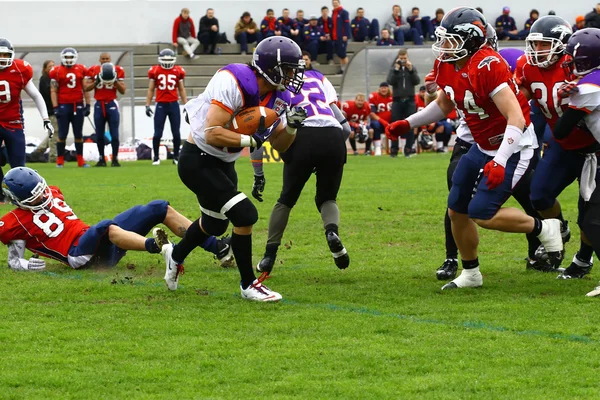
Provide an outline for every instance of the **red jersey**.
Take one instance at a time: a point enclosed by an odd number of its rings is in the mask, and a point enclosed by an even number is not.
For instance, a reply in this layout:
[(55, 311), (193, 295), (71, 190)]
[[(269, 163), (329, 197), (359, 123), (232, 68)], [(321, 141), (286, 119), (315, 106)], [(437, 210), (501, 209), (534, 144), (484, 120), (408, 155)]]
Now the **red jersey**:
[(383, 119), (387, 122), (391, 122), (391, 113), (393, 98), (391, 93), (386, 97), (382, 96), (379, 92), (374, 92), (369, 95), (369, 101), (372, 110), (379, 118)]
[[(517, 68), (515, 71), (517, 83), (528, 91), (538, 104), (540, 109), (552, 131), (558, 119), (562, 116), (564, 111), (568, 108), (569, 98), (560, 100), (558, 96), (558, 89), (565, 83), (567, 76), (562, 66), (568, 56), (564, 55), (558, 62), (547, 68), (542, 68), (528, 64), (525, 56), (521, 56), (517, 61)], [(576, 127), (568, 137), (562, 140), (556, 140), (564, 149), (569, 150), (581, 149), (591, 145), (596, 142), (595, 138), (588, 132)]]
[(23, 128), (21, 108), (21, 92), (32, 78), (33, 72), (31, 65), (26, 61), (15, 59), (9, 68), (0, 69), (0, 126), (5, 126), (11, 128)]
[(503, 58), (495, 51), (489, 47), (485, 47), (474, 54), (461, 69), (457, 71), (454, 64), (436, 61), (434, 65), (435, 81), (439, 86), (453, 102), (470, 129), (476, 142), (482, 149), (490, 151), (499, 149), (507, 124), (507, 120), (500, 112), (492, 99), (493, 95), (505, 87), (510, 87), (516, 95), (526, 121), (526, 126), (530, 126), (530, 109), (527, 99), (519, 91), (509, 66)]
[(52, 207), (36, 211), (25, 210), (18, 208), (9, 212), (0, 219), (0, 241), (5, 244), (17, 240), (25, 240), (27, 249), (34, 253), (55, 259), (68, 265), (68, 253), (71, 246), (77, 243), (80, 236), (88, 230), (89, 226), (77, 218), (70, 207), (65, 202), (59, 187), (50, 186), (53, 196)]
[(86, 75), (87, 68), (81, 64), (76, 64), (69, 67), (62, 65), (60, 65), (53, 67), (49, 74), (50, 79), (58, 83), (58, 104), (82, 103), (84, 98), (83, 91), (83, 86), (82, 82)]
[[(109, 83), (105, 85), (101, 84), (95, 88), (94, 93), (94, 99), (98, 101), (109, 102), (117, 98), (117, 91), (115, 83)], [(101, 65), (94, 65), (89, 68), (86, 72), (85, 76), (90, 79), (95, 80), (97, 75), (101, 70)], [(123, 81), (125, 77), (124, 71), (122, 67), (116, 64), (115, 69), (117, 76), (117, 81)]]
[(155, 81), (156, 95), (156, 102), (171, 102), (178, 101), (178, 95), (177, 86), (179, 82), (185, 78), (185, 70), (181, 67), (176, 65), (170, 69), (164, 69), (159, 65), (155, 65), (148, 70), (148, 78)]
[(347, 120), (351, 123), (355, 125), (361, 121), (366, 122), (371, 112), (371, 107), (368, 102), (364, 102), (363, 107), (359, 109), (356, 105), (354, 100), (350, 100), (352, 101), (347, 101), (342, 104), (342, 110), (346, 115)]

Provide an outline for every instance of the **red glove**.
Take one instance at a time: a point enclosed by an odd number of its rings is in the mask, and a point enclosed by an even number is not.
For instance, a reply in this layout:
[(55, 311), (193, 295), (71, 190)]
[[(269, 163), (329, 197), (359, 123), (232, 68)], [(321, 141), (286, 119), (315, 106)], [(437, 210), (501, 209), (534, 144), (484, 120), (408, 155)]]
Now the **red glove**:
[(505, 174), (505, 167), (492, 160), (485, 165), (484, 170), (484, 176), (488, 178), (486, 183), (489, 190), (494, 189), (503, 183)]
[(390, 123), (385, 120), (381, 118), (377, 121), (379, 121), (381, 125), (385, 128), (389, 125), (389, 124)]
[(431, 96), (436, 93), (439, 88), (436, 82), (435, 81), (435, 77), (433, 69), (431, 72), (427, 74), (424, 80), (425, 82), (426, 92)]
[(391, 140), (397, 140), (399, 137), (404, 135), (409, 132), (411, 128), (409, 122), (406, 120), (399, 120), (389, 124), (386, 128), (386, 136)]
[(558, 97), (561, 98), (566, 98), (573, 94), (578, 92), (579, 90), (577, 86), (577, 83), (573, 82), (568, 82), (561, 85), (561, 86), (558, 90)]

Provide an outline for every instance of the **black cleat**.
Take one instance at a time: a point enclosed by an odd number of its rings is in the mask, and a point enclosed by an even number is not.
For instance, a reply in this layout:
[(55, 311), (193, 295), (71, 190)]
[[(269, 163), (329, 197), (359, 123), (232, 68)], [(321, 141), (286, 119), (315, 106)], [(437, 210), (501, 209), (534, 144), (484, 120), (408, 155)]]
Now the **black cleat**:
[(114, 159), (113, 160), (111, 163), (111, 167), (121, 167), (120, 162), (119, 164), (118, 160)]
[(436, 276), (438, 280), (451, 280), (455, 278), (457, 274), (458, 266), (458, 259), (446, 259), (442, 265), (436, 270)]
[(333, 231), (327, 231), (326, 234), (326, 239), (330, 250), (334, 259), (336, 266), (340, 269), (346, 269), (349, 265), (350, 261), (349, 256), (338, 235)]
[(107, 165), (105, 160), (103, 159), (100, 160), (96, 163), (95, 167), (106, 167)]
[(571, 232), (568, 223), (569, 222), (565, 220), (562, 225), (561, 230), (561, 235), (563, 243), (564, 244), (565, 244), (570, 241), (571, 236)]
[(221, 267), (225, 268), (235, 267), (235, 260), (232, 249), (230, 245), (231, 239), (230, 237), (224, 237), (221, 239), (217, 240), (217, 254), (214, 256), (219, 260)]
[(575, 255), (572, 262), (570, 266), (563, 271), (560, 275), (558, 275), (557, 279), (580, 279), (589, 274), (593, 266), (593, 262), (586, 262), (581, 260)]
[(528, 270), (535, 270), (541, 272), (550, 273), (561, 272), (564, 270), (553, 266), (548, 259), (548, 255), (544, 253), (544, 256), (540, 257), (537, 257), (537, 252), (535, 257), (528, 257), (525, 259), (527, 263), (525, 268)]
[(272, 272), (275, 262), (276, 258), (276, 254), (265, 254), (264, 256), (259, 263), (256, 268), (258, 272), (265, 272), (269, 274)]

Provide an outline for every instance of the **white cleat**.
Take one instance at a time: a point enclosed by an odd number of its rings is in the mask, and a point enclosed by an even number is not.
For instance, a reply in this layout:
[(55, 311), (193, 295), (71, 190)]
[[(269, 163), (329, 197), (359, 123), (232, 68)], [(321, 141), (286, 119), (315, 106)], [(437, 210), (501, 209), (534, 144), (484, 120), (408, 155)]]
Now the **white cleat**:
[(152, 164), (153, 165), (157, 165), (155, 166), (160, 165), (160, 160), (155, 160), (157, 161), (153, 161)]
[(463, 270), (460, 276), (443, 286), (441, 290), (455, 289), (460, 288), (477, 288), (482, 286), (483, 282), (482, 276), (478, 267), (474, 270)]
[(558, 252), (562, 251), (564, 247), (562, 238), (561, 229), (561, 224), (560, 220), (556, 219), (547, 219), (542, 221), (542, 228), (541, 232), (538, 236), (538, 238), (544, 246), (545, 249), (548, 253), (553, 252)]
[(178, 279), (180, 274), (183, 274), (184, 270), (183, 264), (179, 264), (172, 260), (173, 245), (169, 243), (163, 246), (161, 252), (165, 260), (166, 264), (166, 270), (165, 274), (164, 279), (167, 285), (168, 289), (173, 291), (177, 290), (178, 284)]
[(596, 287), (591, 291), (586, 294), (587, 297), (596, 297), (600, 295), (600, 285)]
[(255, 301), (264, 302), (275, 302), (281, 300), (282, 296), (278, 293), (271, 290), (256, 279), (248, 288), (244, 289), (240, 286), (242, 298)]

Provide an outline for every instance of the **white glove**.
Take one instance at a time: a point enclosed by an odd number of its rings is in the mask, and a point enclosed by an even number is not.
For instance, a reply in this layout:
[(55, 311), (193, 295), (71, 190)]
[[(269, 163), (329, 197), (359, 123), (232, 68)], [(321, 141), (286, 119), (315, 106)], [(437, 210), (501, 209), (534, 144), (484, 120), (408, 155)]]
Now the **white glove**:
[(54, 129), (50, 121), (51, 120), (44, 120), (43, 124), (45, 129), (46, 129), (49, 138), (52, 138), (55, 132), (54, 133)]
[(46, 268), (46, 264), (45, 260), (35, 257), (31, 257), (28, 262), (26, 269), (26, 270), (31, 271), (41, 271), (45, 269)]
[(305, 109), (301, 107), (296, 106), (294, 107), (286, 109), (286, 117), (287, 125), (292, 128), (295, 129), (302, 127), (304, 120), (308, 117), (307, 113)]

